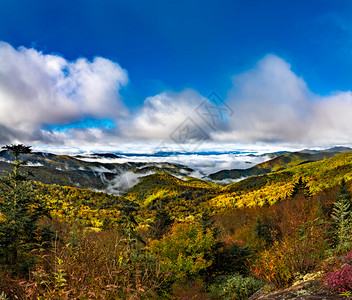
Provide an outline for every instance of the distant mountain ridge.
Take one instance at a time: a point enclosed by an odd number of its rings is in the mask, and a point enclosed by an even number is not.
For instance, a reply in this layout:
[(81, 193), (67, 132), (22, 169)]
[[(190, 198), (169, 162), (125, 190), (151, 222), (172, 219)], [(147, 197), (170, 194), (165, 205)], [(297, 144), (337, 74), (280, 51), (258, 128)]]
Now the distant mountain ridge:
[[(116, 184), (124, 174), (136, 174), (131, 176), (131, 180), (136, 178), (145, 176), (151, 173), (166, 171), (172, 175), (181, 176), (187, 175), (193, 172), (193, 169), (187, 167), (179, 164), (143, 162), (113, 163), (104, 163), (97, 161), (86, 161), (82, 158), (92, 158), (92, 155), (86, 156), (81, 155), (75, 157), (67, 155), (58, 155), (50, 153), (40, 152), (34, 152), (27, 155), (21, 155), (20, 159), (26, 160), (28, 163), (24, 170), (31, 171), (34, 175), (32, 179), (43, 183), (52, 184), (58, 184), (64, 186), (79, 187), (94, 190), (98, 190), (118, 194), (124, 191), (118, 189)], [(2, 171), (8, 171), (12, 169), (11, 163), (14, 157), (8, 151), (4, 150), (0, 152), (0, 176)], [(117, 155), (108, 153), (92, 154), (98, 158), (108, 158), (113, 159), (118, 157)], [(122, 180), (129, 180), (127, 177)], [(127, 183), (132, 185), (132, 182)]]
[(94, 154), (86, 155), (75, 155), (76, 158), (104, 158), (113, 159), (120, 158), (119, 156), (113, 153), (92, 153)]
[(282, 170), (298, 165), (306, 163), (320, 161), (325, 159), (330, 158), (340, 153), (345, 152), (352, 151), (352, 149), (347, 147), (335, 147), (324, 150), (311, 150), (305, 149), (299, 152), (285, 153), (265, 162), (259, 164), (247, 169), (236, 169), (224, 170), (208, 175), (209, 178), (216, 181), (220, 181), (228, 179), (239, 179), (248, 177), (253, 176), (262, 175)]
[[(21, 159), (28, 160), (28, 165), (24, 168), (34, 174), (33, 180), (49, 184), (58, 184), (64, 186), (79, 187), (94, 190), (104, 191), (109, 193), (118, 194), (124, 193), (138, 183), (139, 178), (147, 176), (155, 173), (166, 172), (173, 176), (184, 178), (192, 175), (194, 171), (193, 169), (181, 164), (162, 162), (137, 162), (115, 163), (114, 159), (121, 158), (121, 154), (111, 153), (100, 153), (84, 154), (72, 156), (68, 155), (57, 155), (52, 153), (40, 152), (34, 152), (30, 154), (21, 156)], [(268, 174), (306, 163), (318, 161), (335, 156), (340, 153), (352, 150), (346, 147), (336, 147), (325, 150), (305, 150), (290, 153), (285, 151), (262, 154), (274, 158), (247, 169), (240, 169), (224, 170), (211, 174), (204, 179), (216, 182), (228, 179), (234, 180), (252, 176)], [(8, 151), (4, 150), (0, 152), (0, 176), (2, 171), (9, 171), (12, 167), (9, 162), (14, 161), (12, 156)], [(246, 154), (250, 156), (258, 156), (247, 150)], [(98, 161), (103, 158), (107, 160)]]

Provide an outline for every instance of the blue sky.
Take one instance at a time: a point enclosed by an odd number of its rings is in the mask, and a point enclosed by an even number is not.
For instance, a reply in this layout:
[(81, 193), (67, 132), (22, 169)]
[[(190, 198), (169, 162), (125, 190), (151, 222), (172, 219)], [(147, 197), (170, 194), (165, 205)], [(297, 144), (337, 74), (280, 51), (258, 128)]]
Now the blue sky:
[(297, 73), (306, 79), (311, 89), (315, 92), (325, 94), (335, 90), (344, 90), (349, 88), (352, 80), (351, 37), (351, 22), (352, 3), (348, 1), (296, 1), (160, 1), (118, 1), (94, 0), (74, 1), (2, 0), (0, 4), (0, 39), (9, 43), (16, 47), (21, 46), (32, 47), (50, 53), (59, 53), (71, 61), (81, 56), (91, 58), (97, 55), (118, 61), (122, 67), (128, 70), (134, 95), (127, 101), (134, 105), (140, 104), (146, 97), (160, 92), (167, 88), (178, 90), (188, 87), (193, 88), (203, 93), (209, 93), (213, 90), (225, 93), (230, 86), (230, 76), (246, 69), (268, 53), (274, 53), (290, 62)]
[[(0, 5), (0, 39), (17, 51), (22, 46), (26, 49), (32, 48), (44, 55), (53, 54), (63, 58), (68, 62), (74, 62), (81, 57), (90, 62), (97, 56), (115, 63), (125, 71), (128, 80), (119, 81), (117, 101), (121, 101), (130, 119), (138, 119), (144, 112), (156, 107), (154, 96), (163, 95), (169, 91), (187, 96), (188, 90), (193, 96), (193, 91), (204, 97), (214, 90), (230, 103), (242, 103), (244, 98), (242, 85), (236, 92), (236, 76), (254, 75), (259, 62), (269, 55), (277, 57), (284, 66), (298, 78), (302, 78), (309, 91), (304, 92), (309, 102), (322, 101), (340, 92), (350, 92), (352, 80), (352, 23), (351, 19), (352, 1), (280, 0), (258, 1), (208, 1), (170, 1), (62, 0), (58, 1), (30, 0), (1, 0)], [(151, 139), (158, 137), (153, 135), (136, 136), (130, 132), (139, 128), (123, 121), (119, 124), (118, 117), (105, 112), (94, 114), (94, 109), (90, 108), (74, 116), (59, 115), (42, 123), (35, 122), (33, 130), (80, 127), (87, 121), (87, 127), (98, 127), (102, 124), (109, 124), (108, 128), (121, 138)], [(285, 140), (281, 135), (269, 134), (264, 138), (256, 137), (247, 141), (236, 135), (221, 135), (228, 142), (293, 142), (293, 138)], [(3, 133), (7, 137), (20, 139), (26, 137), (25, 132), (19, 133)], [(32, 132), (28, 139), (38, 142), (42, 133)], [(334, 143), (325, 136), (316, 143)], [(4, 127), (21, 126), (10, 120)], [(240, 93), (241, 98), (233, 100), (231, 95)], [(340, 132), (346, 127), (334, 124)], [(342, 136), (340, 141), (346, 141), (349, 137)], [(43, 138), (43, 142), (50, 142), (50, 138)], [(124, 133), (116, 132), (125, 127)], [(103, 120), (112, 120), (116, 127), (109, 122)], [(76, 134), (70, 134), (73, 139), (77, 138)], [(176, 101), (184, 102), (173, 95)]]

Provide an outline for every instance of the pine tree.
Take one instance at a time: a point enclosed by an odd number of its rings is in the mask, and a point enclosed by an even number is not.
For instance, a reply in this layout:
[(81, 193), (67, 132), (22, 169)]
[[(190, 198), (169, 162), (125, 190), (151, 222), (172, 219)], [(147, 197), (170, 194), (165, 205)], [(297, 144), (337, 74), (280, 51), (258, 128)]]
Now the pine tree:
[(36, 245), (38, 235), (37, 231), (38, 227), (38, 220), (47, 214), (43, 203), (35, 194), (32, 182), (27, 179), (28, 173), (21, 172), (21, 167), (27, 163), (19, 159), (21, 154), (30, 154), (31, 148), (21, 144), (19, 145), (8, 145), (1, 148), (9, 151), (14, 157), (13, 170), (0, 179), (1, 186), (0, 187), (0, 260), (4, 266), (10, 266), (16, 270), (20, 267), (24, 267), (30, 263), (30, 257), (29, 253)]
[(201, 215), (200, 214), (199, 222), (202, 226), (204, 230), (204, 234), (208, 228), (209, 229), (213, 232), (213, 236), (217, 239), (220, 234), (220, 228), (215, 224), (215, 220), (209, 208), (204, 208)]
[(301, 195), (308, 199), (311, 197), (311, 193), (306, 181), (303, 181), (302, 177), (299, 178), (299, 179), (294, 185), (289, 197), (292, 198), (293, 198), (297, 195)]
[(145, 243), (139, 234), (136, 230), (138, 224), (133, 214), (138, 210), (138, 205), (131, 203), (126, 202), (119, 208), (120, 214), (120, 218), (118, 222), (119, 226), (119, 232), (122, 237), (121, 241), (124, 242), (128, 251), (135, 250), (138, 248), (138, 244), (146, 245)]
[(268, 246), (272, 245), (276, 237), (276, 232), (275, 228), (270, 222), (267, 218), (263, 220), (262, 218), (258, 216), (255, 223), (254, 230), (258, 238), (263, 240), (267, 246)]
[(174, 221), (164, 207), (163, 207), (158, 210), (157, 211), (154, 220), (150, 225), (150, 235), (152, 239), (155, 239), (160, 240), (164, 235), (168, 233)]
[(340, 186), (339, 190), (336, 196), (336, 201), (335, 201), (331, 216), (332, 220), (332, 225), (334, 229), (335, 239), (337, 243), (337, 247), (342, 248), (350, 242), (351, 238), (351, 218), (352, 214), (351, 209), (352, 211), (351, 202), (351, 195), (346, 184), (345, 180), (342, 180)]

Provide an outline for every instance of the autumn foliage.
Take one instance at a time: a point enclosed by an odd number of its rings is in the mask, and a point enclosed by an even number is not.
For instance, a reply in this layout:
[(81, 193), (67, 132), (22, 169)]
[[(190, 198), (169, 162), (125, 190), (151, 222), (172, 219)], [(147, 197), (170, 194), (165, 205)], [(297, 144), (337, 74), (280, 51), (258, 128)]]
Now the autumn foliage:
[[(246, 299), (267, 282), (275, 288), (287, 287), (306, 274), (317, 272), (326, 272), (321, 281), (333, 292), (352, 292), (351, 243), (352, 239), (351, 230), (350, 196), (352, 153), (345, 153), (321, 162), (308, 163), (265, 175), (253, 177), (225, 187), (191, 178), (179, 179), (164, 172), (147, 176), (124, 196), (117, 196), (71, 187), (45, 184), (28, 180), (24, 185), (30, 187), (30, 200), (25, 208), (32, 213), (43, 206), (43, 213), (33, 218), (30, 242), (23, 234), (16, 245), (2, 243), (6, 252), (15, 247), (18, 251), (17, 259), (8, 254), (0, 268), (0, 295), (9, 299), (174, 299), (185, 297), (204, 299)], [(7, 214), (11, 209), (4, 210), (10, 195), (2, 184), (0, 226), (1, 240), (6, 241), (6, 228), (12, 224)], [(344, 261), (336, 267), (325, 267), (330, 260), (338, 260), (342, 254)], [(17, 266), (28, 262), (25, 267), (12, 269), (8, 267), (10, 261)], [(344, 221), (343, 226), (337, 226), (336, 222), (339, 218)]]

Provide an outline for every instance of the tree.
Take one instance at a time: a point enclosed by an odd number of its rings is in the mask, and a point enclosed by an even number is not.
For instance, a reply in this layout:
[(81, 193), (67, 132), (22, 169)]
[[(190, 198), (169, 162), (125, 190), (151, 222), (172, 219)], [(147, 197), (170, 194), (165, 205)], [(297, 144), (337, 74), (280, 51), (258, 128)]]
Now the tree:
[(275, 242), (273, 241), (278, 241), (281, 237), (281, 233), (280, 229), (274, 220), (268, 216), (260, 217), (258, 216), (255, 223), (254, 230), (258, 238), (263, 240), (264, 241), (266, 246), (270, 246)]
[(118, 220), (119, 228), (119, 232), (122, 237), (121, 241), (125, 242), (127, 251), (129, 251), (138, 249), (138, 244), (146, 245), (141, 237), (136, 230), (138, 224), (135, 219), (134, 214), (138, 209), (138, 205), (133, 203), (125, 202), (120, 208), (120, 219)]
[(352, 216), (351, 209), (352, 211), (351, 202), (351, 195), (346, 184), (345, 180), (343, 179), (340, 184), (339, 190), (336, 196), (336, 200), (334, 203), (334, 207), (331, 214), (333, 228), (335, 236), (335, 240), (338, 248), (342, 248), (350, 242), (351, 236), (351, 214)]
[(170, 234), (164, 236), (160, 241), (156, 240), (152, 241), (149, 248), (150, 252), (161, 260), (161, 269), (170, 274), (170, 278), (175, 281), (181, 281), (197, 277), (202, 270), (204, 270), (212, 264), (213, 260), (212, 250), (215, 242), (215, 239), (210, 229), (208, 229), (204, 232), (203, 227), (198, 223), (174, 223), (171, 230)]
[(294, 185), (289, 197), (292, 198), (293, 198), (297, 195), (301, 195), (307, 199), (309, 199), (312, 195), (309, 188), (307, 184), (309, 182), (303, 180), (301, 176), (299, 179)]
[(31, 147), (19, 144), (17, 145), (7, 145), (2, 148), (10, 152), (14, 157), (13, 170), (0, 179), (1, 186), (0, 187), (0, 260), (3, 265), (15, 268), (24, 267), (30, 263), (30, 257), (29, 253), (36, 245), (38, 234), (38, 220), (47, 214), (44, 204), (35, 194), (32, 182), (28, 180), (28, 173), (21, 172), (22, 167), (27, 162), (19, 159), (21, 155), (31, 153)]
[(246, 275), (249, 271), (248, 267), (250, 262), (253, 258), (253, 252), (250, 246), (243, 246), (243, 247), (236, 243), (234, 243), (230, 246), (222, 249), (218, 249), (214, 254), (214, 261), (212, 265), (207, 269), (207, 279), (211, 281), (211, 280), (216, 279), (217, 276), (225, 275), (229, 275), (233, 274), (238, 273)]
[(215, 238), (218, 236), (219, 232), (219, 228), (217, 227), (215, 227), (215, 221), (210, 212), (208, 208), (204, 208), (202, 212), (199, 219), (199, 223), (201, 224), (204, 229), (204, 232), (208, 229), (212, 230)]
[(161, 207), (156, 213), (154, 220), (150, 225), (150, 235), (152, 239), (155, 239), (160, 240), (163, 236), (169, 232), (170, 228), (174, 221), (164, 207)]

